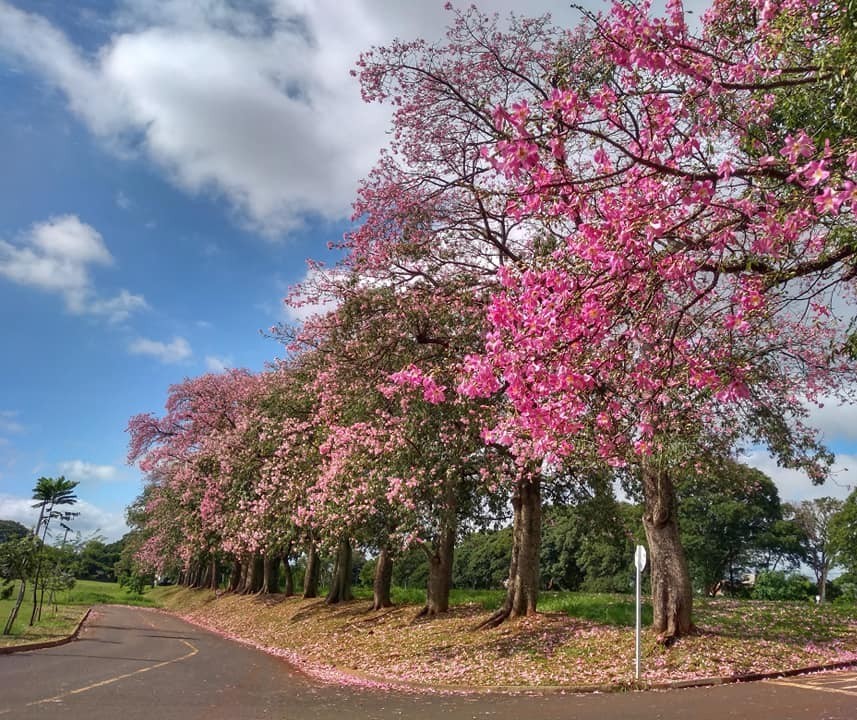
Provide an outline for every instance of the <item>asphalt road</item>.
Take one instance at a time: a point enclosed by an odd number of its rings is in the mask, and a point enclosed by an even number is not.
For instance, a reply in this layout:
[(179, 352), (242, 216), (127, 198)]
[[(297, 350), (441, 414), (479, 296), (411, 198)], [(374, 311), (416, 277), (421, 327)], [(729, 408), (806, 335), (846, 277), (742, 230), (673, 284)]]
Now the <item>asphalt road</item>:
[(76, 642), (50, 649), (0, 656), (0, 720), (30, 720), (36, 718), (63, 718), (69, 720), (231, 720), (272, 718), (290, 720), (434, 719), (451, 720), (614, 720), (670, 718), (700, 720), (752, 719), (805, 720), (854, 720), (857, 716), (857, 672), (839, 672), (767, 682), (655, 692), (579, 695), (501, 695), (497, 694), (445, 695), (416, 694), (336, 687), (318, 683), (296, 672), (287, 662), (201, 630), (166, 614), (130, 608), (99, 607)]

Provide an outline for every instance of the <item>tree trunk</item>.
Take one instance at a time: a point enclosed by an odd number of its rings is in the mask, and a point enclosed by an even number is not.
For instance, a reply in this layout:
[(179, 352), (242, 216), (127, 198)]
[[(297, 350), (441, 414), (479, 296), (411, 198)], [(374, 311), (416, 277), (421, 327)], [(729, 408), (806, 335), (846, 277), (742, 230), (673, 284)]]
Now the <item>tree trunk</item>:
[(821, 575), (818, 582), (818, 588), (819, 604), (825, 603), (826, 599), (826, 589), (828, 572), (830, 563), (825, 559), (822, 564)]
[(198, 589), (207, 588), (210, 584), (210, 580), (209, 576), (210, 570), (210, 564), (201, 560), (196, 563), (194, 574), (194, 588)]
[(242, 573), (242, 565), (239, 559), (235, 558), (233, 561), (231, 570), (229, 583), (227, 591), (231, 593), (236, 591), (240, 586), (240, 584)]
[(43, 548), (39, 548), (39, 558), (37, 563), (36, 572), (33, 579), (33, 584), (32, 597), (33, 605), (29, 625), (33, 626), (36, 620), (36, 616), (38, 607), (38, 591), (41, 580), (41, 565), (42, 563), (41, 556)]
[(294, 594), (294, 579), (291, 565), (289, 561), (289, 554), (287, 553), (282, 556), (282, 561), (285, 579), (285, 586), (284, 593), (288, 598)]
[(3, 634), (7, 635), (11, 634), (12, 629), (25, 596), (26, 586), (26, 581), (22, 579), (21, 582), (15, 603), (4, 627)]
[(277, 593), (279, 590), (279, 576), (280, 556), (264, 556), (263, 582), (260, 591), (263, 594)]
[(330, 588), (325, 600), (326, 604), (336, 604), (340, 602), (348, 601), (353, 598), (351, 578), (352, 574), (352, 548), (348, 539), (341, 539), (338, 546), (334, 570)]
[(258, 555), (252, 556), (247, 564), (247, 570), (243, 585), (241, 590), (241, 594), (253, 594), (259, 592), (262, 586), (263, 578), (263, 561), (262, 557)]
[(46, 593), (46, 589), (43, 582), (42, 588), (40, 589), (39, 610), (38, 608), (37, 621), (40, 622), (41, 620), (43, 607), (45, 594)]
[(320, 571), (320, 561), (316, 547), (314, 542), (310, 542), (307, 555), (303, 591), (303, 598), (307, 599), (317, 597)]
[(391, 598), (392, 573), (393, 567), (392, 557), (387, 548), (382, 548), (376, 561), (376, 564), (373, 583), (373, 601), (372, 610), (379, 610), (393, 605)]
[(240, 575), (236, 591), (240, 594), (244, 594), (247, 583), (247, 579), (251, 571), (253, 560), (252, 556), (245, 556), (244, 561), (242, 562)]
[(518, 477), (512, 499), (513, 513), (513, 530), (511, 555), (506, 597), (503, 606), (476, 627), (481, 628), (495, 627), (508, 619), (530, 615), (536, 612), (540, 579), (539, 566), (539, 558), (541, 538), (541, 474), (536, 472)]
[(452, 583), (452, 574), (456, 528), (454, 523), (449, 523), (443, 529), (438, 542), (429, 558), (429, 574), (427, 586), (427, 597), (425, 606), (418, 615), (432, 617), (448, 611), (449, 607), (449, 594)]
[(669, 644), (675, 639), (693, 631), (692, 616), (692, 589), (684, 551), (680, 541), (677, 515), (675, 487), (667, 470), (655, 468), (647, 464), (642, 467), (642, 479), (644, 499), (643, 523), (649, 548), (653, 612), (653, 628), (661, 642)]
[(216, 593), (219, 588), (219, 566), (216, 555), (212, 553), (210, 568), (210, 589)]

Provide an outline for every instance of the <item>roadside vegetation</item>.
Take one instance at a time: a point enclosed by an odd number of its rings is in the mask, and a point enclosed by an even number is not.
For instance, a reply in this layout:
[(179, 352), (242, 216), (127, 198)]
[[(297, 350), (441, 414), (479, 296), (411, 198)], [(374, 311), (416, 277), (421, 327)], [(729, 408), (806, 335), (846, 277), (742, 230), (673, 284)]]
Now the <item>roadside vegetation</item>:
[[(204, 627), (283, 656), (316, 677), (336, 682), (409, 684), (420, 687), (453, 688), (501, 686), (532, 686), (633, 685), (633, 597), (613, 594), (555, 592), (548, 595), (539, 613), (486, 631), (475, 629), (486, 612), (502, 605), (503, 591), (452, 591), (450, 611), (437, 619), (416, 618), (424, 599), (411, 590), (392, 592), (409, 603), (371, 612), (372, 595), (367, 588), (355, 588), (356, 599), (330, 606), (322, 600), (274, 595), (241, 596), (173, 586), (152, 591), (163, 606)], [(700, 599), (697, 606), (697, 632), (665, 648), (649, 628), (643, 634), (643, 682), (650, 682), (763, 673), (857, 660), (857, 625), (852, 604), (718, 599)], [(645, 607), (645, 616), (650, 624), (651, 606)]]
[[(59, 639), (68, 635), (74, 630), (88, 608), (96, 604), (118, 604), (153, 607), (159, 603), (152, 594), (142, 594), (130, 592), (115, 582), (103, 582), (88, 580), (76, 580), (71, 588), (60, 591), (54, 596), (55, 603), (46, 604), (43, 610), (41, 619), (30, 626), (27, 617), (19, 615), (9, 634), (0, 636), (0, 647), (36, 643)], [(13, 582), (9, 598), (0, 598), (0, 617), (8, 617), (12, 610), (19, 585)]]

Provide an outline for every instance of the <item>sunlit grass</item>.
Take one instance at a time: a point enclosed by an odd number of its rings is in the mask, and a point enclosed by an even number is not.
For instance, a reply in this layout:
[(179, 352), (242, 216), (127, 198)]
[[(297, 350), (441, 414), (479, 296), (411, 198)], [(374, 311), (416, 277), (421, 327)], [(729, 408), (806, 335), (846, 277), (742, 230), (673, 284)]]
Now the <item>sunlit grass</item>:
[[(42, 642), (53, 640), (66, 636), (74, 630), (88, 606), (99, 604), (121, 604), (143, 606), (155, 606), (159, 604), (156, 596), (149, 593), (142, 595), (130, 593), (116, 583), (110, 583), (82, 580), (77, 580), (73, 589), (56, 592), (54, 605), (46, 595), (40, 619), (31, 627), (29, 621), (32, 610), (32, 600), (31, 587), (27, 588), (24, 601), (20, 609), (10, 635), (0, 635), (0, 646), (4, 646)], [(12, 610), (17, 594), (17, 583), (11, 597), (5, 600), (0, 600), (0, 631), (4, 625)]]
[(144, 594), (131, 593), (117, 583), (111, 583), (83, 580), (77, 580), (74, 587), (66, 593), (59, 593), (60, 597), (65, 596), (65, 603), (76, 605), (111, 604), (120, 604), (151, 607), (159, 605), (155, 596), (149, 590)]
[[(63, 637), (73, 631), (86, 609), (64, 603), (62, 597), (57, 597), (57, 606), (49, 604), (46, 596), (41, 618), (36, 624), (30, 627), (29, 622), (32, 611), (32, 599), (31, 588), (28, 588), (10, 635), (0, 635), (0, 646), (36, 643)], [(10, 599), (0, 600), (0, 632), (5, 625), (14, 605), (18, 590), (18, 583), (16, 583)]]

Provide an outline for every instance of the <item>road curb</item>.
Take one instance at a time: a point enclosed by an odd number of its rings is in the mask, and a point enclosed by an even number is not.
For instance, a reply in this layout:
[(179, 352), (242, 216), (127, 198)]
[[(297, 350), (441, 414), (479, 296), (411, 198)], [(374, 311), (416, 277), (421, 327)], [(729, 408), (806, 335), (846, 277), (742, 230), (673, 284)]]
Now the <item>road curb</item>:
[(456, 694), (486, 694), (490, 693), (505, 694), (583, 694), (673, 690), (700, 687), (708, 687), (796, 676), (857, 666), (857, 659), (827, 664), (761, 673), (753, 673), (725, 676), (714, 676), (668, 681), (649, 681), (617, 683), (542, 686), (525, 686), (505, 685), (472, 687), (448, 685), (430, 685), (417, 682), (400, 680), (337, 668), (333, 666), (341, 676), (351, 677), (358, 682), (368, 682), (393, 689), (420, 691), (437, 691)]
[(0, 647), (0, 655), (36, 650), (54, 647), (66, 644), (76, 639), (92, 610), (91, 606), (86, 611), (71, 634), (55, 640), (19, 645)]

